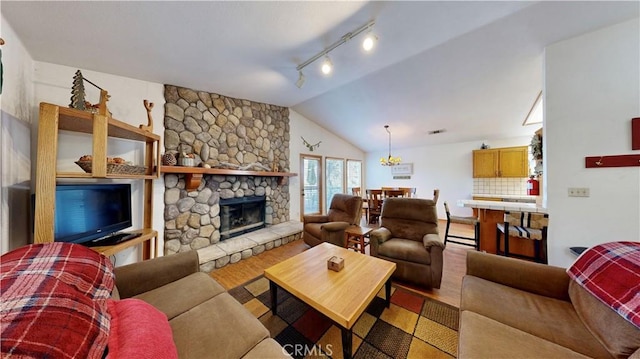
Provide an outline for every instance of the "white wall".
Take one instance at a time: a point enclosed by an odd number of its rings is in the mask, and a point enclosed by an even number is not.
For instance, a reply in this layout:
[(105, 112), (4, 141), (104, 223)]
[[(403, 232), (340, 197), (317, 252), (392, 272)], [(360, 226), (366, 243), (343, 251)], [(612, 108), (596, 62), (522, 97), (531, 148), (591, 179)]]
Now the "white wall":
[[(417, 197), (426, 198), (432, 198), (434, 189), (440, 189), (440, 196), (438, 210), (439, 219), (447, 219), (442, 203), (445, 201), (449, 202), (452, 214), (459, 215), (472, 215), (472, 209), (458, 207), (454, 204), (461, 199), (470, 199), (473, 191), (473, 162), (472, 151), (479, 148), (483, 142), (493, 148), (529, 145), (531, 141), (531, 137), (517, 137), (508, 139), (465, 142), (409, 148), (392, 149), (392, 155), (401, 157), (403, 163), (413, 163), (413, 174), (409, 180), (394, 180), (389, 167), (382, 166), (379, 162), (380, 158), (388, 156), (388, 151), (367, 153), (366, 188), (395, 187), (417, 187)], [(531, 136), (539, 127), (531, 126)]]
[[(640, 154), (631, 150), (630, 119), (640, 115), (640, 33), (639, 18), (632, 20), (551, 45), (545, 51), (545, 105), (544, 146), (546, 163), (547, 203), (550, 214), (549, 237), (549, 263), (567, 267), (576, 259), (569, 252), (570, 246), (590, 246), (605, 242), (623, 240), (640, 241), (640, 167), (585, 169), (584, 156), (631, 154)], [(586, 187), (590, 189), (590, 198), (569, 198), (566, 191), (570, 187)]]
[(0, 95), (0, 122), (1, 126), (0, 141), (0, 200), (1, 204), (0, 227), (0, 254), (29, 243), (31, 233), (29, 218), (31, 157), (30, 143), (33, 101), (33, 60), (7, 21), (2, 16), (0, 30), (5, 43), (1, 48), (2, 53), (3, 81), (2, 95)]
[[(347, 142), (296, 112), (290, 109), (290, 171), (296, 173), (300, 174), (300, 154), (308, 154), (323, 157), (323, 166), (325, 157), (329, 157), (359, 160), (363, 160), (363, 175), (365, 170), (364, 155), (363, 151)], [(300, 197), (301, 199), (300, 176), (289, 178), (290, 204), (290, 220), (301, 220)], [(309, 143), (314, 144), (322, 140), (322, 142), (318, 148), (311, 152), (303, 144), (301, 137), (304, 137)], [(322, 208), (326, 211), (327, 205), (324, 203)]]
[[(111, 97), (107, 104), (114, 118), (135, 126), (147, 123), (147, 113), (142, 101), (146, 99), (155, 104), (152, 113), (154, 124), (154, 132), (162, 137), (164, 130), (164, 85), (81, 69), (84, 77), (108, 91)], [(47, 102), (66, 107), (70, 102), (72, 81), (77, 68), (35, 61), (34, 81), (35, 85), (34, 91), (35, 103)], [(61, 132), (59, 136), (58, 170), (76, 171), (79, 169), (74, 163), (80, 156), (93, 153), (89, 136), (75, 133)], [(144, 146), (140, 143), (123, 140), (109, 140), (108, 145), (108, 155), (121, 157), (138, 165), (143, 162)], [(160, 256), (163, 252), (164, 206), (164, 183), (162, 178), (154, 180), (153, 217), (153, 228), (159, 231)], [(133, 229), (142, 228), (142, 198), (143, 190), (142, 181), (131, 181), (132, 191)], [(141, 259), (141, 245), (118, 253), (115, 257), (115, 264), (120, 265), (135, 262)], [(86, 100), (93, 103), (99, 102), (99, 90), (85, 82)], [(37, 118), (34, 122), (33, 133), (37, 132)], [(37, 142), (35, 135), (33, 139), (34, 147)], [(163, 140), (159, 143), (163, 150)], [(70, 182), (70, 180), (62, 179), (60, 181)]]

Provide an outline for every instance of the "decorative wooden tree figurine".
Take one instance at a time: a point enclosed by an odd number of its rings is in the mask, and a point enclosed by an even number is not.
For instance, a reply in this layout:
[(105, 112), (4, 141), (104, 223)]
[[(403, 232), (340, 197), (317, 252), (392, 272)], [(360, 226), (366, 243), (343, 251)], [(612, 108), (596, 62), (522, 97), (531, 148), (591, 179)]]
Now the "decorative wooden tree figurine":
[(142, 101), (147, 112), (148, 124), (146, 125), (140, 125), (139, 128), (146, 131), (153, 132), (153, 121), (151, 113), (151, 111), (154, 105), (154, 103), (150, 102), (146, 99)]
[(83, 77), (80, 70), (77, 70), (73, 78), (72, 92), (71, 101), (69, 107), (81, 110), (86, 110), (85, 99), (85, 95), (84, 82)]

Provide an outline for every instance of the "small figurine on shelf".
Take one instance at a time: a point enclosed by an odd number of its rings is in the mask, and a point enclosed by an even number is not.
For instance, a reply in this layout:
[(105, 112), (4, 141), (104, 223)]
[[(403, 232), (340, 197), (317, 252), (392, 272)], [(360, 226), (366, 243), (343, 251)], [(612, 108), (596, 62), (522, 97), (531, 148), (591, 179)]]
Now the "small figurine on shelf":
[(163, 165), (168, 166), (175, 166), (177, 163), (176, 157), (171, 153), (165, 153), (162, 157), (162, 161)]
[(83, 78), (81, 71), (77, 70), (73, 78), (71, 102), (69, 105), (70, 108), (74, 108), (80, 110), (87, 110), (86, 104), (88, 103), (85, 99), (85, 92)]
[[(72, 93), (71, 102), (69, 107), (94, 113), (111, 117), (111, 113), (107, 108), (106, 103), (109, 99), (108, 92), (88, 79), (84, 78), (80, 70), (77, 70), (73, 78)], [(84, 85), (84, 80), (100, 90), (100, 98), (98, 103), (93, 105), (84, 99), (86, 95)]]
[(148, 101), (147, 99), (143, 100), (143, 104), (147, 112), (148, 124), (146, 125), (140, 125), (139, 128), (146, 131), (151, 132), (153, 132), (153, 120), (151, 115), (151, 111), (154, 105), (154, 103)]
[(184, 166), (191, 167), (195, 166), (195, 155), (192, 153), (187, 154), (181, 144), (181, 148), (180, 155), (178, 161), (180, 166)]

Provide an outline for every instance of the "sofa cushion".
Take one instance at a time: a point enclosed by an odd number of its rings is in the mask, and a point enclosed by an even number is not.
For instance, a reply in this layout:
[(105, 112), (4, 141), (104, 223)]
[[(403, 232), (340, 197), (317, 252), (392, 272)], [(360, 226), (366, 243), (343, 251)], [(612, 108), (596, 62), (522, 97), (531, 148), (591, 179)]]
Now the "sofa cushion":
[(438, 233), (438, 219), (435, 204), (432, 200), (413, 198), (388, 198), (384, 200), (382, 209), (380, 226), (388, 228), (394, 237), (409, 239), (422, 242), (424, 235), (429, 233), (434, 234)]
[(247, 353), (242, 359), (260, 359), (271, 358), (290, 357), (286, 350), (279, 343), (272, 339), (269, 338), (262, 341)]
[(44, 244), (35, 244), (24, 246), (2, 255), (2, 270), (3, 276), (10, 272), (18, 276), (9, 276), (5, 278), (6, 283), (19, 278), (24, 280), (23, 275), (30, 276), (34, 278), (50, 277), (74, 287), (79, 293), (93, 299), (109, 299), (114, 283), (113, 265), (108, 258), (82, 245), (58, 242)]
[(246, 354), (259, 343), (270, 335), (268, 331), (248, 310), (226, 292), (218, 295), (182, 314), (170, 320), (174, 338), (180, 359), (217, 357), (222, 358), (240, 358)]
[(151, 359), (178, 359), (176, 348), (172, 338), (172, 332), (165, 314), (146, 302), (136, 299), (125, 299), (123, 300), (107, 300), (108, 308), (111, 319), (111, 325), (108, 344), (108, 354), (106, 359), (128, 358)]
[(463, 278), (461, 305), (460, 309), (474, 312), (553, 343), (566, 347), (581, 354), (601, 358), (612, 358), (609, 353), (588, 330), (581, 321), (570, 302), (534, 294), (468, 275)]
[(592, 247), (585, 251), (580, 256), (567, 271), (568, 276), (594, 296), (617, 312), (621, 316), (640, 329), (640, 301), (638, 297), (640, 290), (640, 242), (609, 242)]
[(400, 238), (391, 238), (391, 239), (383, 243), (378, 246), (378, 256), (381, 256), (415, 263), (419, 263), (429, 265), (431, 262), (431, 257), (421, 241), (420, 242), (412, 240)]
[(101, 358), (107, 345), (110, 318), (106, 309), (106, 300), (110, 294), (113, 281), (110, 261), (98, 253), (80, 245), (61, 243), (31, 245), (19, 248), (0, 257), (0, 303), (0, 345), (2, 353), (10, 353), (16, 357), (41, 358)]
[(151, 304), (167, 315), (169, 319), (173, 318), (188, 311), (194, 307), (225, 291), (223, 287), (206, 274), (202, 272), (198, 272), (185, 277), (155, 289), (140, 294), (134, 297)]
[(588, 358), (592, 356), (586, 356), (554, 343), (473, 312), (466, 310), (461, 312), (460, 322), (458, 356), (460, 358), (536, 358)]
[(636, 351), (640, 349), (640, 330), (620, 316), (620, 315), (608, 306), (600, 301), (573, 280), (569, 285), (569, 294), (576, 311), (578, 315), (585, 325), (596, 338), (617, 358), (627, 358)]

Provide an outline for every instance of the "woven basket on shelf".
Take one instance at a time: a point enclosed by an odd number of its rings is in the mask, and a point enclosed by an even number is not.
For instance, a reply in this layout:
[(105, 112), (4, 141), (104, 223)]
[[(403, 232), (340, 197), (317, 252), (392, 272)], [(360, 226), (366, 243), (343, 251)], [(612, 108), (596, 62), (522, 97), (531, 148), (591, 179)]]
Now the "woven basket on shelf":
[[(119, 164), (107, 163), (107, 174), (115, 174), (138, 175), (142, 175), (146, 173), (146, 167), (142, 166), (136, 166), (123, 164)], [(87, 173), (92, 173), (92, 161), (76, 161), (75, 163), (80, 167)]]

